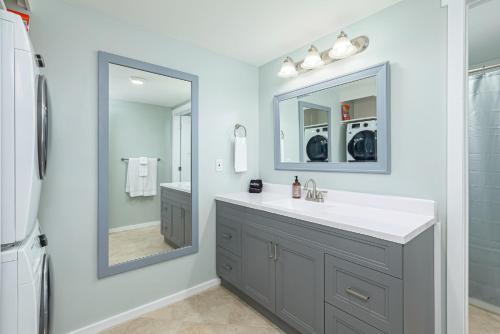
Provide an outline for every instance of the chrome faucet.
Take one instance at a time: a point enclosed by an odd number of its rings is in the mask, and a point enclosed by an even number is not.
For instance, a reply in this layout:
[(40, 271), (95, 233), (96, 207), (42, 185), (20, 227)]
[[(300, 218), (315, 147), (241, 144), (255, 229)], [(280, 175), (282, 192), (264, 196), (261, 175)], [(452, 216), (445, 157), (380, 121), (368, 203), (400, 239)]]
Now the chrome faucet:
[[(317, 188), (317, 184), (315, 180), (311, 178), (310, 177), (305, 184), (303, 189), (307, 191), (306, 197), (305, 200), (310, 201), (319, 202), (323, 203), (325, 199), (325, 194), (328, 192), (324, 191), (319, 191)], [(310, 183), (312, 183), (312, 189), (308, 188)]]

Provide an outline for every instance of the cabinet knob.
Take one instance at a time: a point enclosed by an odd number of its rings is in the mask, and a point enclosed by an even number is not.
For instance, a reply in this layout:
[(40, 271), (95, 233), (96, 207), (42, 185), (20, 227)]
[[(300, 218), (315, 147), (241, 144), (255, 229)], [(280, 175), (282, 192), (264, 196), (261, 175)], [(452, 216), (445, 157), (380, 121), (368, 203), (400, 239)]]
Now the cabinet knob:
[(229, 240), (232, 239), (232, 235), (228, 233), (223, 233), (223, 236), (224, 238)]
[(224, 266), (224, 270), (225, 268), (227, 271), (231, 271), (232, 270), (232, 266), (228, 264), (224, 264), (223, 268)]

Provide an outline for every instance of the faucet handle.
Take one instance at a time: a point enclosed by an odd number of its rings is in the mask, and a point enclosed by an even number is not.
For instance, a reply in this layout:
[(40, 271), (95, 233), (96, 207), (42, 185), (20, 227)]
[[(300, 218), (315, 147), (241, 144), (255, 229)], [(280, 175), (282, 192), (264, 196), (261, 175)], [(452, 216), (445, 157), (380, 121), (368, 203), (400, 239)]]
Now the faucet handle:
[(318, 203), (319, 202), (324, 202), (325, 200), (325, 198), (328, 192), (326, 191), (318, 191), (316, 196), (317, 196)]

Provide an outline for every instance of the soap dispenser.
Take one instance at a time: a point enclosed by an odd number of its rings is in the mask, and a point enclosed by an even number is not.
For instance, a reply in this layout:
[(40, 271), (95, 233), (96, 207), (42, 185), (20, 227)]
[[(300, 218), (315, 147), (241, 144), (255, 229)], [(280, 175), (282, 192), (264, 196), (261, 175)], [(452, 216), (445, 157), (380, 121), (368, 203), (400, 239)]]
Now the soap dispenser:
[(295, 180), (293, 184), (292, 185), (292, 197), (298, 199), (302, 198), (301, 197), (301, 185), (298, 179), (298, 176), (295, 176)]

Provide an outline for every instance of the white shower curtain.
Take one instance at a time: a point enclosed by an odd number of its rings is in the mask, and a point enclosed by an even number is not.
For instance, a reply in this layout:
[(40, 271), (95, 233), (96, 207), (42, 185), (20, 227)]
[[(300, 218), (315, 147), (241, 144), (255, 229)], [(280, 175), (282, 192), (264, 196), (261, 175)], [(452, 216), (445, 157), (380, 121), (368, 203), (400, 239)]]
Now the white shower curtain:
[(469, 185), (470, 197), (469, 201), (470, 209), (469, 215), (470, 221), (469, 232), (470, 240), (469, 244), (470, 250), (469, 254), (470, 276), (469, 283), (471, 303), (480, 302), (500, 307), (500, 70), (470, 76), (469, 82), (470, 86), (469, 97)]

